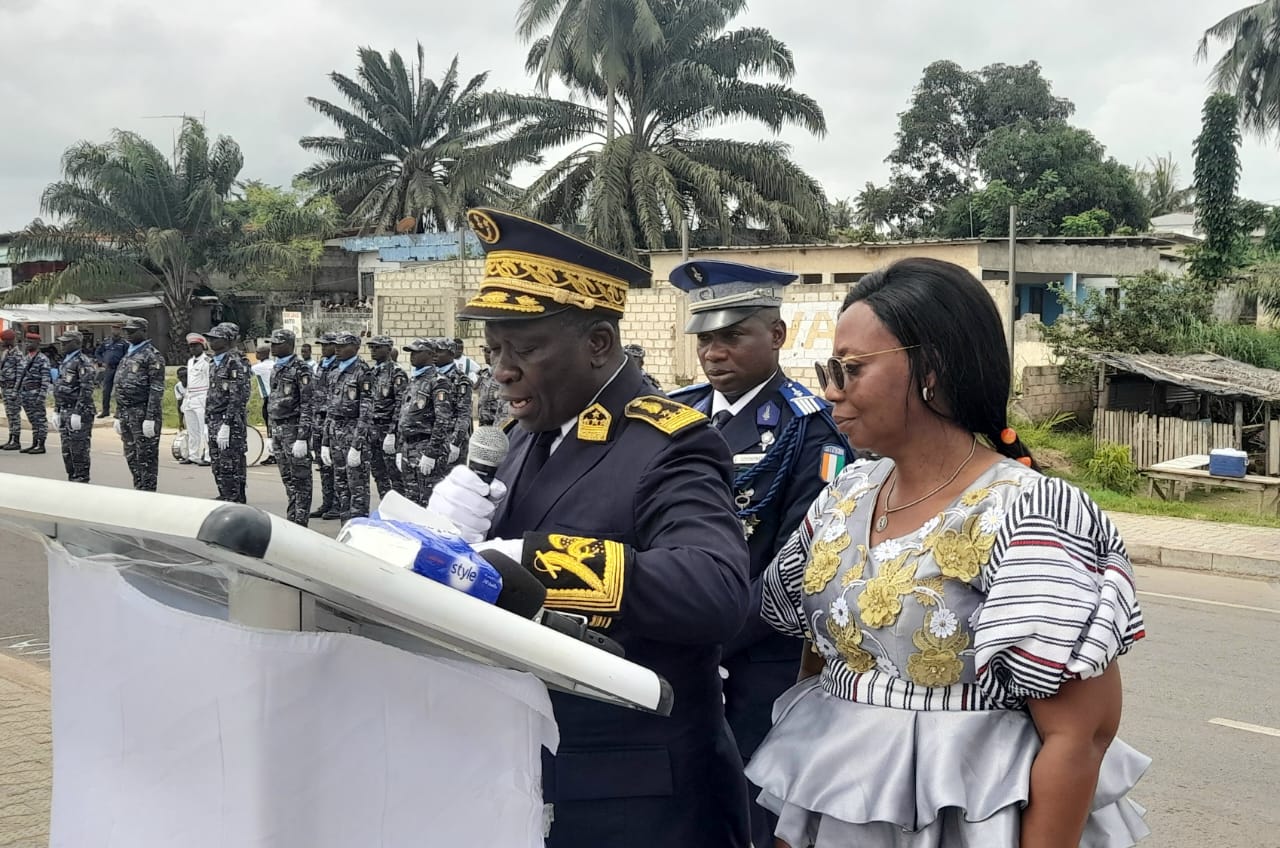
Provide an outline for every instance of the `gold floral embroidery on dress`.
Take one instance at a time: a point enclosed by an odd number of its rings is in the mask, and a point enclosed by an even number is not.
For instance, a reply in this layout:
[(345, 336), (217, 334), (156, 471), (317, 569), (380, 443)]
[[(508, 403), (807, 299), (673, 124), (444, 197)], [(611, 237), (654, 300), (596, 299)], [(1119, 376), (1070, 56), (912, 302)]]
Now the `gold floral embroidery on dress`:
[(931, 607), (936, 606), (944, 591), (944, 579), (940, 576), (935, 576), (916, 581), (914, 599), (923, 607)]
[(877, 666), (873, 656), (861, 647), (863, 635), (855, 620), (851, 617), (845, 625), (839, 625), (831, 618), (827, 619), (827, 630), (834, 642), (836, 650), (840, 653), (849, 669), (857, 674), (873, 670)]
[(880, 628), (892, 625), (902, 611), (901, 596), (911, 594), (915, 587), (916, 563), (906, 564), (908, 559), (918, 557), (918, 551), (906, 551), (882, 566), (879, 572), (867, 582), (857, 601), (863, 622), (869, 627)]
[(925, 550), (932, 552), (943, 576), (965, 582), (972, 581), (988, 561), (996, 539), (997, 531), (984, 532), (982, 528), (981, 515), (974, 514), (966, 518), (961, 530), (938, 530), (925, 540)]
[(852, 542), (847, 527), (848, 519), (857, 508), (856, 493), (838, 501), (825, 517), (824, 528), (812, 545), (803, 580), (803, 590), (805, 594), (812, 595), (823, 591), (839, 569), (842, 553)]
[(858, 544), (856, 551), (857, 558), (855, 562), (845, 573), (841, 579), (841, 586), (845, 588), (862, 579), (863, 577), (868, 556), (868, 549), (864, 544)]
[(920, 685), (933, 687), (954, 685), (960, 681), (963, 670), (963, 662), (958, 655), (969, 646), (970, 638), (960, 627), (955, 615), (945, 608), (926, 613), (923, 625), (913, 635), (913, 643), (919, 650), (908, 657), (907, 672), (912, 681)]

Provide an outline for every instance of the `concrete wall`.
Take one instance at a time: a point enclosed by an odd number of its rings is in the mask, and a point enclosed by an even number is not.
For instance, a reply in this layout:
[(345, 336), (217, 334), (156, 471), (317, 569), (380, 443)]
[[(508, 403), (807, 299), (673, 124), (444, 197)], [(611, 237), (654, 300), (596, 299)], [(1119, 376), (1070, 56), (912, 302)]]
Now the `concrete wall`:
[[(1134, 276), (1143, 272), (1161, 269), (1160, 250), (1154, 247), (1115, 245), (1086, 245), (1047, 243), (1041, 242), (1033, 244), (1019, 243), (1016, 260), (1018, 272), (1056, 274), (1066, 272), (1107, 276)], [(1008, 244), (996, 242), (981, 242), (978, 251), (978, 262), (983, 269), (1008, 271)]]
[(483, 338), (482, 327), (472, 322), (457, 323), (456, 313), (468, 296), (478, 290), (483, 274), (483, 260), (454, 260), (405, 266), (400, 271), (378, 274), (373, 309), (373, 333), (391, 335), (398, 347), (417, 337), (464, 335), (466, 353), (479, 360), (479, 348)]
[(1058, 367), (1054, 365), (1040, 365), (1022, 369), (1021, 390), (1016, 406), (1034, 422), (1043, 421), (1059, 413), (1071, 413), (1080, 423), (1088, 424), (1092, 422), (1094, 403), (1094, 390), (1091, 384), (1068, 384), (1060, 381)]

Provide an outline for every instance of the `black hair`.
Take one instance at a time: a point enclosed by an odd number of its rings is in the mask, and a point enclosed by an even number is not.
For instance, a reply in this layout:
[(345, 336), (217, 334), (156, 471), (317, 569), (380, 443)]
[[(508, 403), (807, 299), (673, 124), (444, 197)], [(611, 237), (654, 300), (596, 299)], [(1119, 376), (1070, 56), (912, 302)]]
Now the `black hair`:
[(921, 392), (925, 376), (932, 372), (937, 379), (934, 398), (924, 405), (943, 418), (942, 408), (950, 410), (950, 420), (985, 439), (1001, 454), (1013, 459), (1032, 458), (1019, 438), (1006, 445), (1000, 437), (1008, 427), (1008, 405), (1011, 382), (1009, 354), (1001, 319), (992, 299), (980, 282), (963, 267), (935, 259), (906, 258), (867, 275), (852, 288), (841, 306), (841, 315), (855, 303), (864, 302), (904, 347), (916, 346), (907, 351), (914, 391)]

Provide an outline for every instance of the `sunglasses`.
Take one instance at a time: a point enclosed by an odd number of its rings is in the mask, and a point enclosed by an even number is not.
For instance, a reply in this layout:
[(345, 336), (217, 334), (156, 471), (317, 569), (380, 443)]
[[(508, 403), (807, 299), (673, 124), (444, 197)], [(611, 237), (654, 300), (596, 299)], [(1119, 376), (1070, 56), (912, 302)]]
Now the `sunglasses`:
[(833, 357), (825, 362), (815, 362), (815, 368), (820, 389), (825, 392), (830, 383), (838, 390), (844, 390), (847, 377), (853, 376), (848, 373), (848, 366), (860, 364), (865, 359), (883, 354), (914, 349), (920, 345), (912, 345), (892, 348), (859, 355), (843, 357)]

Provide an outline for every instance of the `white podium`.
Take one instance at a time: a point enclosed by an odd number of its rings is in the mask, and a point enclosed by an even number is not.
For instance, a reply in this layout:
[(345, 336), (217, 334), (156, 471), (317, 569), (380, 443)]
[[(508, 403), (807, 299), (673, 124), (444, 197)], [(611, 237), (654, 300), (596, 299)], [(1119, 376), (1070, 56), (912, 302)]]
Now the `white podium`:
[(352, 846), (533, 846), (542, 844), (541, 751), (559, 742), (545, 687), (661, 713), (670, 712), (671, 688), (653, 672), (250, 507), (0, 474), (0, 521), (34, 530), (48, 540), (54, 745), (53, 845), (80, 848), (250, 848), (348, 848)]

